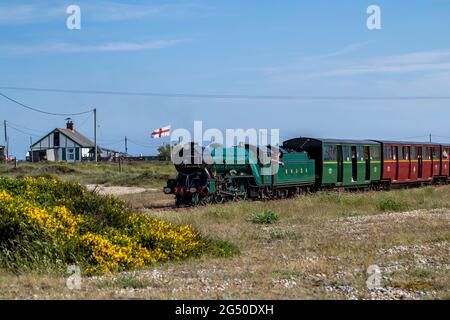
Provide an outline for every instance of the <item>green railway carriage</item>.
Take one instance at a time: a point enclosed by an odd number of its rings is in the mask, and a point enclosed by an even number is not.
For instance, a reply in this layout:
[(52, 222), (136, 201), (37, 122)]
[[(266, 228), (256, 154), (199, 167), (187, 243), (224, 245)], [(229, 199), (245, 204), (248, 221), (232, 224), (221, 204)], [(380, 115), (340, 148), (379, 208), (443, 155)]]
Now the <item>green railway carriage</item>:
[(355, 188), (369, 185), (380, 180), (381, 174), (381, 147), (379, 143), (373, 141), (361, 140), (318, 139), (308, 138), (296, 138), (284, 142), (283, 147), (289, 149), (308, 152), (311, 158), (315, 160), (316, 174), (316, 183), (317, 187), (336, 187)]
[[(241, 147), (236, 147), (220, 150), (221, 152), (217, 154), (217, 149), (212, 151), (212, 155), (214, 159), (214, 166), (216, 173), (221, 173), (228, 176), (232, 170), (236, 178), (236, 173), (239, 173), (240, 177), (251, 178), (255, 186), (260, 187), (280, 188), (284, 187), (308, 185), (313, 185), (315, 181), (315, 165), (314, 160), (310, 160), (306, 152), (297, 152), (293, 151), (289, 152), (280, 148), (275, 148), (277, 154), (273, 154), (273, 151), (269, 148), (262, 150), (256, 147), (247, 145), (245, 148)], [(269, 159), (265, 164), (260, 162), (259, 154), (264, 151)]]

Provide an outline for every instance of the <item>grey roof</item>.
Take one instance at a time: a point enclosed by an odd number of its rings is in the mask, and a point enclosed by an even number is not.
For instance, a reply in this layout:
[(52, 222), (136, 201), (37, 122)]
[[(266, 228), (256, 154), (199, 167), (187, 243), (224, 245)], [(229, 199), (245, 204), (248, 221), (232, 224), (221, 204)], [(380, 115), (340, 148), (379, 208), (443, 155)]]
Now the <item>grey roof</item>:
[(441, 145), (441, 143), (420, 142), (406, 141), (396, 141), (378, 140), (372, 140), (374, 141), (385, 144), (390, 144), (409, 145), (425, 145), (434, 146)]
[(94, 142), (93, 142), (83, 135), (77, 131), (64, 128), (58, 128), (57, 130), (59, 131), (78, 144), (82, 147), (88, 148), (92, 147), (92, 149), (95, 145)]
[(323, 143), (347, 144), (357, 144), (362, 145), (360, 144), (369, 145), (374, 145), (378, 143), (375, 141), (369, 140), (365, 140), (345, 139), (341, 139), (323, 138), (325, 139), (320, 138), (302, 137), (298, 138), (295, 138), (284, 141), (287, 142), (292, 140), (301, 139), (306, 140), (308, 139), (322, 142)]

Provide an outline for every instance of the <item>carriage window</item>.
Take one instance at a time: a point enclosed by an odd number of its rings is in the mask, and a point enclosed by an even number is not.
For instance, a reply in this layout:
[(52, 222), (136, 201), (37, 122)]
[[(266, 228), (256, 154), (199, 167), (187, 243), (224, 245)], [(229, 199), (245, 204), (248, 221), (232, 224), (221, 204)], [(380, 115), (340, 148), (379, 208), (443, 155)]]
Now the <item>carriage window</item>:
[(423, 150), (423, 159), (425, 160), (429, 160), (431, 159), (430, 154), (430, 148), (426, 147)]
[(389, 146), (385, 146), (384, 149), (384, 159), (387, 160), (392, 160), (393, 158), (392, 148)]
[(438, 149), (440, 148), (437, 147), (433, 147), (433, 159), (439, 159), (439, 153)]
[(351, 151), (351, 147), (349, 146), (343, 146), (343, 160), (349, 162), (347, 161), (351, 161), (352, 157)]
[(364, 147), (364, 159), (365, 161), (370, 160), (371, 156), (370, 158), (370, 147), (368, 146), (366, 147)]
[(447, 160), (449, 159), (449, 155), (447, 149), (443, 149), (443, 151), (442, 156), (443, 160)]
[(417, 147), (411, 147), (411, 160), (415, 160), (419, 159), (417, 157)]
[(409, 151), (410, 147), (405, 147), (401, 148), (403, 149), (403, 160), (409, 160)]
[(401, 147), (399, 147), (398, 150), (398, 159), (400, 160), (404, 160), (403, 148)]
[(360, 161), (364, 161), (364, 147), (362, 146), (357, 146), (357, 160)]
[(392, 158), (393, 160), (397, 160), (398, 151), (398, 147), (396, 147), (392, 146)]
[(380, 160), (380, 148), (379, 148), (376, 146), (371, 146), (370, 148), (371, 160)]
[(325, 147), (325, 155), (324, 160), (327, 161), (336, 161), (336, 147), (331, 145)]

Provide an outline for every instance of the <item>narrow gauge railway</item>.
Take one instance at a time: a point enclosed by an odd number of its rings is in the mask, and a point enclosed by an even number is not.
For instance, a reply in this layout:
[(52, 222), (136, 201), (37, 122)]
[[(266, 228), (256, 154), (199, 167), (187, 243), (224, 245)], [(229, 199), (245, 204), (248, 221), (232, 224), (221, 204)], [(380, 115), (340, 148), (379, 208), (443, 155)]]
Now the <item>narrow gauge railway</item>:
[[(250, 145), (237, 146), (227, 149), (221, 147), (210, 149), (210, 161), (197, 161), (200, 153), (192, 142), (186, 150), (190, 150), (189, 161), (176, 165), (178, 174), (176, 178), (168, 180), (163, 193), (174, 194), (176, 206), (215, 203), (248, 199), (280, 199), (320, 190), (388, 190), (394, 187), (422, 186), (436, 184), (447, 184), (450, 180), (450, 145), (433, 143), (367, 140), (319, 139), (302, 137), (284, 141), (281, 147), (258, 147)], [(261, 162), (259, 154), (263, 154), (270, 159)]]

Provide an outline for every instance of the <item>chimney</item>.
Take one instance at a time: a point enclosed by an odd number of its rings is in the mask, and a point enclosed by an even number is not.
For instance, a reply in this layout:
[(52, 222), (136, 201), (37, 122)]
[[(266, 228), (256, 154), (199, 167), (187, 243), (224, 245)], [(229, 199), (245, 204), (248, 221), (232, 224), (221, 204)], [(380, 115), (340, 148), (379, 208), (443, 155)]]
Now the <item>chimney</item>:
[(67, 118), (66, 120), (67, 120), (66, 124), (66, 128), (72, 131), (74, 130), (73, 126), (73, 122), (71, 118)]

